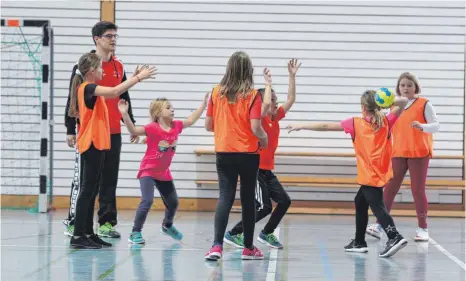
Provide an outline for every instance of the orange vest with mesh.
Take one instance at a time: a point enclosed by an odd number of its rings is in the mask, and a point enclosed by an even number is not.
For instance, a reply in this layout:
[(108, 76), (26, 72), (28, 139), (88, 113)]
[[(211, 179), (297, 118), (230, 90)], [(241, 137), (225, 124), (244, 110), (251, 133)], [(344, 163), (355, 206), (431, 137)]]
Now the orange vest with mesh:
[(422, 125), (427, 123), (424, 116), (424, 111), (428, 100), (422, 97), (419, 97), (402, 113), (393, 127), (393, 138), (394, 142), (393, 149), (393, 157), (413, 158), (432, 157), (433, 153), (433, 138), (432, 134), (425, 133), (415, 128), (410, 127), (413, 121), (419, 121)]
[(89, 83), (85, 82), (78, 87), (78, 102), (80, 125), (77, 140), (77, 146), (78, 150), (81, 154), (88, 150), (92, 143), (97, 150), (107, 150), (111, 148), (110, 139), (110, 129), (108, 112), (104, 97), (98, 95), (97, 97), (95, 105), (93, 109), (89, 109), (85, 104), (84, 91), (85, 87)]
[(365, 185), (375, 187), (384, 187), (392, 177), (393, 173), (391, 164), (392, 148), (392, 138), (389, 126), (388, 119), (384, 117), (383, 125), (376, 133), (374, 126), (363, 118), (355, 117), (354, 120), (354, 136), (353, 145), (355, 150), (357, 165), (357, 182), (361, 185)]
[(214, 127), (215, 151), (218, 152), (232, 152), (255, 153), (259, 153), (259, 147), (258, 138), (253, 134), (250, 123), (249, 113), (255, 99), (260, 97), (256, 90), (251, 90), (248, 94), (243, 97), (238, 97), (234, 103), (229, 102), (227, 96), (221, 96), (219, 92), (220, 88), (221, 87), (217, 86), (213, 89), (212, 96), (213, 112), (212, 116)]

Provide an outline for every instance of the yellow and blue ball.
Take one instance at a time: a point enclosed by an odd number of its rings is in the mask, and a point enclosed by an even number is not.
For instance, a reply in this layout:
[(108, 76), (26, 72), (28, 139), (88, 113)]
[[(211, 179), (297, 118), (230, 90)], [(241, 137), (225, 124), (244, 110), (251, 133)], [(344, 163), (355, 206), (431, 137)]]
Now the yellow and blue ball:
[(390, 89), (386, 88), (381, 88), (377, 90), (375, 96), (375, 100), (377, 104), (378, 105), (383, 108), (387, 108), (391, 106), (394, 103), (395, 99), (395, 94)]

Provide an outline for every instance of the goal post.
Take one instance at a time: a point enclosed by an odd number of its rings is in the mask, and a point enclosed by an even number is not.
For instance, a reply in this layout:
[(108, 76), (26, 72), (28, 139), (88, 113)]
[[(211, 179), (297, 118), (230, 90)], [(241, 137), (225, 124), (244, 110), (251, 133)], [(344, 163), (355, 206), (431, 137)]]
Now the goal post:
[(49, 20), (24, 19), (12, 18), (1, 18), (2, 37), (1, 42), (2, 82), (1, 87), (2, 135), (1, 139), (2, 145), (1, 151), (2, 169), (2, 195), (38, 195), (36, 205), (32, 210), (44, 213), (52, 208), (52, 184), (50, 176), (53, 162), (49, 152), (53, 146), (53, 141), (48, 138), (53, 136), (53, 116), (49, 115), (49, 101), (52, 102), (53, 94), (52, 72), (53, 68), (53, 31)]

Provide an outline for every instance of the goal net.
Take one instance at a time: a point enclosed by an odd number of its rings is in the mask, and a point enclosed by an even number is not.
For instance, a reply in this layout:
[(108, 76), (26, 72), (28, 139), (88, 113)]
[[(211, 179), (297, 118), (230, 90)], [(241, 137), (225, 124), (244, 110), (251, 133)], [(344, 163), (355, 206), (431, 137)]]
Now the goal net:
[(37, 20), (5, 19), (1, 18), (1, 110), (1, 179), (2, 209), (9, 208), (28, 208), (32, 211), (46, 212), (50, 207), (52, 191), (50, 179), (48, 144), (50, 126), (49, 119), (48, 104), (50, 95), (51, 47), (52, 32), (48, 21)]

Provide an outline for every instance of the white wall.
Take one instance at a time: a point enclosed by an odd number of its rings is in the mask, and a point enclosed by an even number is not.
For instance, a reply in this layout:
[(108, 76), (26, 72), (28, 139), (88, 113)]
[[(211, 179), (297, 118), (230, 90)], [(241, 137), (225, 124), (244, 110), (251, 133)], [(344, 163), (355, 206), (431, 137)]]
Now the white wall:
[[(2, 134), (1, 138), (2, 146), (2, 194), (39, 194), (39, 150), (40, 98), (37, 91), (32, 88), (35, 84), (32, 66), (27, 57), (19, 53), (18, 47), (14, 52), (9, 52), (2, 48), (2, 108)], [(54, 106), (56, 130), (54, 147), (59, 149), (55, 152), (54, 171), (55, 177), (60, 177), (64, 170), (71, 171), (74, 166), (69, 162), (73, 155), (72, 150), (63, 147), (65, 137), (63, 130), (64, 109), (72, 67), (80, 55), (92, 48), (91, 28), (100, 18), (100, 1), (87, 2), (67, 1), (20, 1), (2, 0), (1, 5), (1, 18), (37, 19), (50, 20), (54, 30), (54, 65), (55, 69)], [(41, 34), (40, 28), (22, 28), (23, 32), (27, 38), (34, 38)], [(13, 29), (2, 27), (2, 40), (12, 37)], [(67, 185), (62, 184), (62, 188), (57, 190), (63, 194), (69, 193), (71, 178), (70, 176)], [(13, 109), (10, 104), (18, 104)]]
[[(288, 58), (297, 57), (304, 63), (297, 76), (297, 101), (281, 126), (300, 121), (336, 121), (359, 113), (359, 97), (366, 88), (389, 87), (394, 89), (398, 75), (407, 70), (417, 73), (421, 81), (424, 95), (430, 99), (438, 112), (442, 129), (435, 137), (435, 154), (463, 155), (464, 19), (464, 3), (429, 2), (429, 6), (420, 2), (396, 4), (341, 2), (266, 2), (234, 3), (230, 1), (187, 2), (165, 1), (150, 2), (117, 1), (116, 6), (116, 21), (119, 27), (118, 55), (125, 61), (127, 69), (131, 71), (139, 63), (156, 64), (160, 73), (155, 81), (139, 84), (130, 92), (138, 124), (147, 123), (148, 107), (151, 99), (164, 96), (172, 100), (177, 118), (185, 118), (199, 105), (205, 92), (221, 80), (229, 56), (236, 50), (245, 50), (252, 58), (256, 74), (255, 80), (258, 87), (264, 84), (260, 75), (264, 66), (271, 67), (273, 74), (273, 83), (281, 101), (285, 101), (288, 81), (286, 65)], [(183, 197), (217, 197), (217, 186), (196, 187), (195, 179), (216, 179), (214, 156), (195, 157), (194, 148), (213, 148), (213, 134), (204, 131), (202, 118), (193, 128), (187, 129), (182, 134), (172, 168), (179, 194)], [(356, 174), (354, 159), (313, 159), (278, 157), (275, 173), (282, 175), (350, 176)], [(279, 150), (286, 151), (353, 152), (351, 141), (342, 133), (301, 132), (289, 135), (282, 129)], [(140, 194), (135, 176), (145, 147), (141, 145), (124, 145), (120, 174), (119, 194)], [(339, 193), (298, 188), (290, 190), (293, 199), (352, 200), (355, 190)], [(461, 160), (432, 160), (429, 178), (461, 178)], [(433, 202), (451, 200), (442, 194), (432, 193), (429, 199)], [(351, 101), (347, 104), (339, 103), (343, 96)], [(409, 194), (404, 194), (404, 201), (410, 201)]]
[[(304, 62), (297, 76), (297, 102), (281, 125), (304, 121), (337, 121), (359, 113), (359, 97), (366, 88), (395, 87), (397, 78), (402, 71), (413, 71), (420, 78), (424, 95), (430, 99), (437, 110), (441, 124), (441, 131), (435, 135), (435, 155), (463, 155), (464, 35), (465, 19), (464, 4), (460, 2), (429, 2), (429, 6), (420, 2), (405, 3), (333, 2), (239, 2), (178, 2), (174, 1), (140, 2), (118, 0), (116, 4), (116, 24), (120, 27), (117, 54), (125, 63), (127, 70), (130, 74), (138, 63), (156, 64), (160, 71), (155, 81), (141, 83), (129, 91), (137, 124), (147, 124), (149, 100), (163, 96), (169, 98), (174, 105), (176, 118), (186, 118), (200, 104), (205, 93), (221, 79), (229, 56), (236, 50), (244, 50), (251, 56), (257, 73), (255, 79), (257, 87), (263, 86), (262, 69), (266, 66), (272, 69), (274, 86), (281, 102), (286, 99), (288, 76), (285, 63), (294, 56)], [(98, 4), (78, 5), (72, 15), (79, 18), (79, 25), (64, 18), (59, 27), (56, 22), (55, 89), (55, 194), (68, 194), (73, 171), (74, 152), (67, 147), (64, 141), (63, 110), (65, 103), (71, 67), (81, 53), (92, 47), (90, 28), (98, 18)], [(195, 179), (216, 179), (214, 156), (195, 157), (194, 148), (213, 148), (213, 136), (203, 129), (203, 118), (193, 127), (185, 130), (180, 138), (172, 169), (179, 195), (183, 197), (217, 198), (217, 186), (196, 187)], [(350, 176), (356, 174), (354, 159), (308, 158), (278, 157), (275, 172), (280, 175)], [(279, 149), (285, 151), (352, 152), (352, 142), (342, 133), (298, 132), (290, 136), (282, 129)], [(139, 196), (139, 185), (135, 177), (145, 150), (145, 146), (128, 144), (128, 132), (123, 128), (124, 140), (117, 195)], [(289, 188), (291, 199), (339, 200), (352, 200), (355, 191), (296, 188)], [(460, 179), (462, 160), (435, 160), (430, 165), (429, 178)], [(429, 192), (430, 202), (460, 202), (459, 192)], [(412, 201), (408, 190), (402, 193), (397, 200)], [(58, 16), (63, 11), (45, 9), (40, 12)], [(351, 103), (341, 104), (342, 96), (350, 99)], [(94, 10), (85, 12), (78, 8), (86, 6)], [(57, 5), (61, 2), (44, 2), (43, 5)]]

